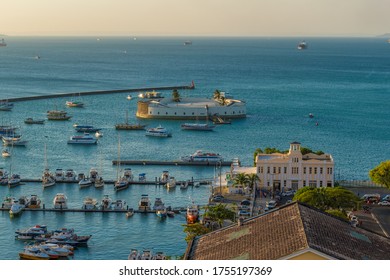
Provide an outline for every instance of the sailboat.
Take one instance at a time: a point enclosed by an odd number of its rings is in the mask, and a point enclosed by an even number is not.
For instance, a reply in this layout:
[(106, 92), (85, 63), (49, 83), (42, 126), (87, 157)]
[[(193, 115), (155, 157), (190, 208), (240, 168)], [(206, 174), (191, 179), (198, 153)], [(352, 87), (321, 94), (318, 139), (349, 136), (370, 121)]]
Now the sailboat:
[(208, 107), (206, 104), (206, 123), (197, 123), (199, 122), (193, 123), (185, 123), (181, 125), (181, 129), (185, 130), (189, 130), (206, 131), (210, 131), (214, 130), (215, 126), (216, 125), (209, 125), (208, 120)]
[[(15, 187), (16, 186), (20, 185), (21, 181), (21, 179), (19, 175), (17, 174), (12, 174), (12, 158), (11, 156), (10, 168), (10, 172), (11, 176), (8, 179), (8, 187), (11, 188)], [(13, 144), (12, 146), (12, 154), (13, 152)]]
[(44, 154), (45, 162), (45, 168), (42, 177), (42, 184), (43, 188), (49, 187), (54, 185), (56, 184), (55, 177), (52, 173), (51, 174), (48, 167), (47, 158), (47, 146), (45, 142), (45, 156)]
[(144, 130), (145, 126), (146, 125), (136, 124), (130, 124), (128, 121), (128, 111), (126, 111), (126, 122), (124, 123), (120, 123), (115, 125), (115, 129), (118, 130)]
[(114, 190), (117, 191), (119, 191), (128, 188), (128, 182), (125, 177), (120, 177), (119, 171), (120, 167), (120, 136), (118, 133), (118, 155), (117, 172), (117, 179), (114, 184)]

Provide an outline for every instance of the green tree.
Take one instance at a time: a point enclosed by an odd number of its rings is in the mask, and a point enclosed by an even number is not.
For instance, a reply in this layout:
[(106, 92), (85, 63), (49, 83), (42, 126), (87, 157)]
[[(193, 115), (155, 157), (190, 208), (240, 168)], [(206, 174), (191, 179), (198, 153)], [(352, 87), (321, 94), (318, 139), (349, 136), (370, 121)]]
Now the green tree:
[(205, 234), (211, 231), (212, 230), (208, 228), (204, 225), (199, 223), (195, 223), (193, 224), (189, 224), (183, 225), (184, 227), (183, 231), (188, 234), (187, 235), (184, 239), (188, 242), (187, 243), (194, 239), (197, 236)]
[(217, 88), (214, 92), (213, 97), (214, 100), (219, 100), (221, 96), (221, 94), (219, 90)]
[(246, 176), (247, 178), (247, 182), (249, 185), (251, 191), (251, 193), (256, 186), (256, 183), (261, 181), (260, 180), (260, 179), (257, 174), (248, 174)]
[(294, 200), (302, 202), (324, 211), (330, 210), (351, 209), (355, 207), (359, 203), (360, 199), (352, 192), (344, 188), (340, 187), (333, 187), (335, 188), (327, 187), (319, 187), (321, 188), (313, 187), (304, 187), (296, 192), (293, 199)]
[(369, 171), (369, 175), (372, 181), (378, 184), (381, 184), (390, 189), (390, 160), (382, 162), (380, 164), (373, 169)]
[(235, 212), (229, 209), (228, 209), (226, 204), (219, 204), (215, 205), (210, 205), (205, 207), (205, 212), (203, 216), (204, 219), (210, 221), (213, 229), (213, 223), (217, 223), (220, 229), (222, 227), (224, 220), (228, 219), (229, 220), (234, 221), (235, 217)]
[(262, 154), (263, 153), (262, 149), (258, 148), (257, 148), (254, 153), (254, 166), (256, 166), (256, 159), (258, 154)]
[(238, 186), (242, 186), (245, 187), (248, 183), (248, 179), (247, 174), (243, 173), (238, 173), (240, 174), (236, 174), (233, 180), (233, 185), (234, 187)]
[(174, 102), (180, 102), (180, 95), (177, 89), (173, 89), (172, 94), (172, 98)]

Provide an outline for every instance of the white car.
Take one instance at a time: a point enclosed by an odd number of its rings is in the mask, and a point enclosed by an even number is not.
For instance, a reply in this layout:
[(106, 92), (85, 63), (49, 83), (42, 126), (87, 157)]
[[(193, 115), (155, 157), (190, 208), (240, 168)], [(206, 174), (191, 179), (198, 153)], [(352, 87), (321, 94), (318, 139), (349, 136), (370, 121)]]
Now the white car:
[(292, 196), (296, 193), (292, 190), (289, 190), (284, 192), (283, 191), (282, 196)]
[(390, 206), (390, 202), (388, 201), (382, 201), (377, 204), (379, 205), (386, 206)]

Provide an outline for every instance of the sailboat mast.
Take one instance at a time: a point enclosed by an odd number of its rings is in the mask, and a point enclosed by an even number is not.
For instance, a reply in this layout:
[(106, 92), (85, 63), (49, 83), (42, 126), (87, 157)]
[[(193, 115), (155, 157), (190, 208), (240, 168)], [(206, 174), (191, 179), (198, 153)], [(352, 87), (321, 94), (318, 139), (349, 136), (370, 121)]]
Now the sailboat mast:
[(119, 182), (119, 176), (120, 160), (120, 135), (118, 132), (118, 155), (117, 170), (117, 179)]

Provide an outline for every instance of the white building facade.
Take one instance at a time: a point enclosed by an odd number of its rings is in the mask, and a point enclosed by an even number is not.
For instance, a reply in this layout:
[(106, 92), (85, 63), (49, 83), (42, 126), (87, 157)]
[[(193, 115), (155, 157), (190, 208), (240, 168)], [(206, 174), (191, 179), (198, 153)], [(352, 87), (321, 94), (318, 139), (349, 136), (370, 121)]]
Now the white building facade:
[(319, 155), (311, 153), (304, 155), (300, 152), (301, 144), (297, 142), (292, 142), (288, 154), (277, 153), (269, 154), (257, 154), (256, 161), (257, 174), (260, 180), (260, 184), (261, 188), (268, 188), (274, 191), (285, 191), (290, 189), (297, 190), (305, 186), (320, 187), (334, 187), (334, 162), (332, 156), (329, 154), (325, 154)]

